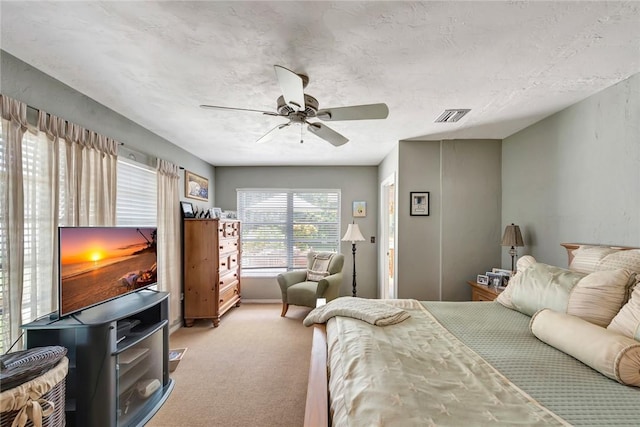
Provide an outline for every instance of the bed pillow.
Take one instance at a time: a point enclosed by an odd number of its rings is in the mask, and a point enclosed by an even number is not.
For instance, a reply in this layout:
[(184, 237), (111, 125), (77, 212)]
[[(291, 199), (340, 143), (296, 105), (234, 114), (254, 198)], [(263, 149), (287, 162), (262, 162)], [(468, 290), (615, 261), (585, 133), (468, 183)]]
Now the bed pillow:
[(595, 269), (597, 270), (627, 269), (635, 272), (640, 273), (640, 249), (634, 249), (632, 250), (623, 250), (612, 253), (606, 256), (599, 261)]
[(574, 316), (543, 309), (533, 316), (530, 323), (530, 330), (540, 340), (577, 359), (606, 376), (626, 385), (640, 387), (640, 343), (627, 337), (618, 334)]
[(574, 315), (595, 324), (606, 327), (624, 304), (628, 288), (635, 279), (634, 274), (630, 271), (621, 269), (595, 272), (588, 275), (541, 263), (537, 263), (518, 273), (509, 283), (512, 308), (530, 316), (539, 310), (545, 308), (550, 308), (555, 311)]
[[(528, 255), (524, 255), (517, 260), (516, 267), (516, 273), (510, 278), (510, 283), (512, 283), (514, 278), (522, 271), (528, 268), (536, 263), (535, 257)], [(511, 290), (514, 287), (507, 286), (498, 296), (496, 300), (504, 306), (509, 308), (514, 309), (511, 299)]]
[(636, 285), (630, 299), (622, 308), (607, 327), (607, 329), (614, 331), (631, 338), (640, 341), (640, 285)]
[(602, 259), (611, 254), (620, 251), (619, 249), (614, 249), (610, 247), (602, 246), (587, 246), (583, 245), (573, 251), (573, 258), (569, 266), (569, 270), (585, 273), (590, 273), (596, 271), (599, 263)]

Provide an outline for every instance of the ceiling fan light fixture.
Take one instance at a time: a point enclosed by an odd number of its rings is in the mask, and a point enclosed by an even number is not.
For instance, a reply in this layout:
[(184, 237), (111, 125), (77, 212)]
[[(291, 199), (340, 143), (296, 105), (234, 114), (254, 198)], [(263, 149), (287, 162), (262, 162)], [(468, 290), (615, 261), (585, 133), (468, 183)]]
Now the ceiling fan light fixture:
[(435, 123), (453, 123), (458, 121), (469, 112), (472, 110), (468, 109), (446, 109), (435, 121)]

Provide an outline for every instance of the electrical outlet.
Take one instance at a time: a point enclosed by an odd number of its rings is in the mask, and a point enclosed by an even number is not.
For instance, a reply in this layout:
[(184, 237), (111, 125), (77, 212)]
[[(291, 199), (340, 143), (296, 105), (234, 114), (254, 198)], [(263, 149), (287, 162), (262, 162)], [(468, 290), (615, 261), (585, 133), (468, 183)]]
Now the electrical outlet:
[(375, 243), (375, 236), (371, 236), (370, 241), (372, 242), (370, 243)]

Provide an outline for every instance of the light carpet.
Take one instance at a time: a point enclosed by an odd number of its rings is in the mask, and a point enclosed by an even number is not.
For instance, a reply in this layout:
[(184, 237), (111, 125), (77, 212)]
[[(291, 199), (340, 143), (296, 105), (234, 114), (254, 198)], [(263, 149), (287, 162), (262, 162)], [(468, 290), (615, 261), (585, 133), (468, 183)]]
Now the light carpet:
[(211, 321), (198, 320), (191, 329), (183, 327), (170, 336), (170, 348), (189, 348), (177, 368), (171, 375), (175, 382), (175, 388), (163, 406), (146, 426), (152, 427), (201, 427), (232, 426), (245, 427), (253, 426), (292, 427), (303, 425), (312, 335), (312, 328), (303, 327), (302, 321), (311, 309), (291, 305), (286, 317), (280, 317), (281, 304), (244, 304), (227, 312), (221, 319), (219, 327), (213, 329)]

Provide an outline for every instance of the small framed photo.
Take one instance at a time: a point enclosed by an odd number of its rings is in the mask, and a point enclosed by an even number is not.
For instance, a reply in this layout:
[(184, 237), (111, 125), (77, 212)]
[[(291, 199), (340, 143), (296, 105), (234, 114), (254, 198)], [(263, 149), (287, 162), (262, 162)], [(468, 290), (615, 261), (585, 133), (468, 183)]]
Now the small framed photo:
[(485, 272), (488, 277), (488, 286), (491, 286), (496, 288), (502, 286), (503, 280), (504, 275), (502, 275), (497, 273), (489, 272)]
[(429, 206), (430, 192), (410, 192), (410, 216), (429, 216)]
[(210, 208), (209, 213), (210, 211), (210, 217), (219, 219), (222, 218), (222, 210), (221, 208), (213, 207), (214, 208)]
[(192, 203), (183, 201), (180, 202), (181, 206), (182, 214), (183, 218), (195, 218), (195, 212)]
[(476, 281), (478, 284), (485, 285), (489, 285), (489, 279), (487, 275), (478, 274), (477, 277)]
[(501, 274), (509, 276), (509, 277), (513, 275), (513, 273), (511, 270), (496, 268), (492, 268), (492, 272), (494, 273)]
[(352, 216), (355, 217), (366, 217), (366, 201), (354, 201), (353, 203)]

